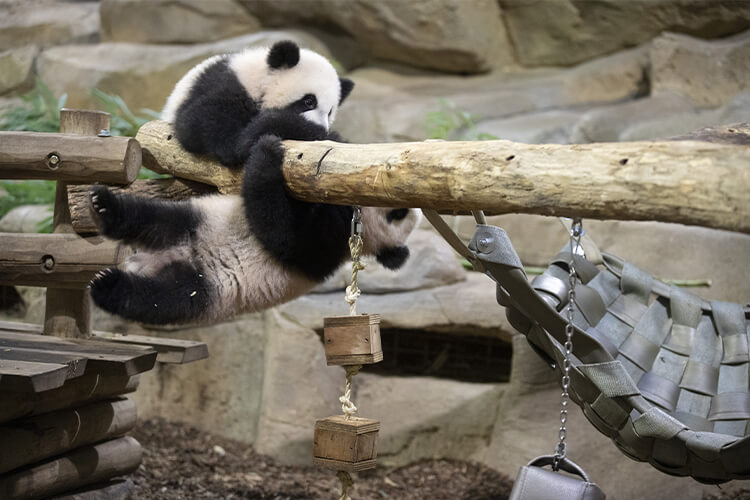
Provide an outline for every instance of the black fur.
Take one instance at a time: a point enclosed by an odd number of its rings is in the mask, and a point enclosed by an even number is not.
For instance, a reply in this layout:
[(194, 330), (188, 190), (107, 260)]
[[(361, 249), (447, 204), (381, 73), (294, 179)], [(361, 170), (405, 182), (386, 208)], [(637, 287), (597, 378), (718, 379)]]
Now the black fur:
[(212, 156), (228, 167), (240, 168), (247, 158), (247, 152), (237, 148), (245, 129), (260, 112), (259, 107), (239, 81), (229, 66), (228, 59), (224, 58), (206, 69), (196, 80), (187, 97), (177, 110), (174, 122), (175, 134), (181, 145), (192, 153)]
[(237, 155), (246, 160), (253, 145), (264, 135), (274, 135), (283, 139), (306, 140), (304, 141), (322, 140), (326, 138), (328, 134), (325, 128), (304, 118), (298, 113), (292, 110), (284, 109), (271, 109), (263, 111), (244, 128), (236, 147)]
[(135, 321), (151, 324), (166, 324), (198, 320), (210, 305), (210, 290), (201, 270), (186, 262), (174, 262), (165, 266), (156, 277), (142, 277), (116, 269), (108, 269), (91, 282), (91, 297), (96, 305), (107, 311)]
[(271, 68), (278, 69), (283, 67), (290, 68), (295, 66), (299, 62), (300, 54), (300, 49), (293, 41), (285, 40), (276, 43), (272, 46), (267, 57), (267, 63)]
[(341, 105), (345, 99), (346, 99), (353, 89), (355, 84), (352, 80), (345, 78), (340, 78), (341, 92), (339, 101), (339, 105)]
[(92, 209), (101, 234), (111, 239), (118, 240), (147, 249), (163, 249), (174, 245), (189, 238), (203, 221), (203, 216), (187, 202), (171, 202), (145, 198), (139, 198), (128, 195), (114, 195), (106, 186), (93, 186), (90, 193)]
[(386, 218), (387, 222), (391, 223), (395, 221), (399, 221), (404, 219), (408, 214), (409, 210), (405, 208), (399, 209), (394, 209), (390, 211), (386, 214)]
[(286, 190), (281, 170), (284, 152), (279, 136), (263, 136), (252, 149), (246, 166), (242, 193), (244, 201), (246, 216), (252, 232), (267, 252), (274, 256), (282, 265), (294, 268), (312, 280), (322, 281), (336, 270), (349, 255), (348, 242), (352, 212), (352, 207), (303, 202), (292, 198)]
[(409, 249), (405, 246), (399, 246), (395, 247), (391, 247), (381, 251), (376, 256), (376, 260), (382, 264), (385, 267), (389, 269), (395, 270), (401, 267), (405, 262), (409, 256)]

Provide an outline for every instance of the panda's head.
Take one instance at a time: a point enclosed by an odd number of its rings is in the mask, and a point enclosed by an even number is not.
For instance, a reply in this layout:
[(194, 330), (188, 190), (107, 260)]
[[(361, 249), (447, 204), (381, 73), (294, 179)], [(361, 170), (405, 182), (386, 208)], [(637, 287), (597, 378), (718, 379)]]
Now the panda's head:
[(260, 104), (261, 109), (287, 109), (297, 112), (310, 121), (329, 129), (335, 118), (339, 106), (353, 89), (354, 83), (346, 78), (340, 78), (331, 63), (324, 57), (317, 53), (307, 49), (301, 49), (292, 41), (286, 40), (275, 43), (271, 48), (262, 49), (264, 58), (261, 69), (256, 66), (261, 61), (255, 60), (252, 69), (249, 64), (242, 64), (241, 56), (235, 65), (235, 71), (242, 82), (250, 91), (251, 96)]
[(418, 225), (421, 218), (421, 212), (415, 209), (399, 209), (376, 207), (362, 207), (362, 225), (363, 253), (370, 255), (374, 255), (377, 261), (389, 269), (398, 269), (405, 263), (409, 255), (409, 250), (406, 244), (407, 238)]

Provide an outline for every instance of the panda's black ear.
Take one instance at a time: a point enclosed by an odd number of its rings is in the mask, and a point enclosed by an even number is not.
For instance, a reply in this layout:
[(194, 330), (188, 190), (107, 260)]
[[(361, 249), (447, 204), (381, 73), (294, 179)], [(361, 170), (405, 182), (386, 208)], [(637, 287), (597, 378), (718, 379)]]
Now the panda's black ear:
[(292, 68), (299, 62), (300, 54), (300, 50), (296, 43), (290, 40), (276, 42), (270, 49), (267, 58), (267, 62), (270, 67), (274, 69), (285, 68)]
[(339, 106), (346, 98), (351, 92), (355, 85), (353, 81), (349, 79), (345, 78), (340, 78), (341, 92), (340, 100), (339, 101)]

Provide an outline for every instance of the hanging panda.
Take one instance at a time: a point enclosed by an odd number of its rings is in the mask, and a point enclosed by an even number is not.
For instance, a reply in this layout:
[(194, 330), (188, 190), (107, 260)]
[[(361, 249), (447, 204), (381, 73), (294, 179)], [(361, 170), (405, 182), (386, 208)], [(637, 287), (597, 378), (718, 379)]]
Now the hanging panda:
[[(210, 58), (189, 71), (177, 84), (164, 109), (163, 118), (173, 124), (176, 138), (186, 150), (214, 158), (230, 168), (245, 168), (241, 195), (214, 195), (177, 202), (114, 194), (102, 185), (91, 190), (92, 213), (103, 236), (129, 244), (138, 251), (121, 266), (103, 271), (91, 283), (91, 298), (100, 308), (128, 319), (148, 324), (173, 324), (216, 321), (233, 315), (265, 309), (300, 296), (332, 274), (349, 256), (348, 242), (353, 207), (304, 202), (292, 198), (286, 191), (281, 169), (284, 152), (281, 139), (317, 140), (338, 138), (329, 130), (339, 106), (353, 89), (353, 82), (339, 77), (327, 59), (288, 40), (264, 48)], [(398, 269), (410, 255), (404, 242), (419, 220), (417, 211), (410, 209), (364, 208), (362, 212), (364, 253), (372, 255), (387, 268)]]

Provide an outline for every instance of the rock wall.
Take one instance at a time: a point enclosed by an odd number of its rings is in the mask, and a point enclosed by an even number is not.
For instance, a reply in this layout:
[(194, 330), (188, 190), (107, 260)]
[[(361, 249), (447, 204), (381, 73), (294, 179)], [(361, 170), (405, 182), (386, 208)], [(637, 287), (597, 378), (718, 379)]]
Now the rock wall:
[[(301, 9), (299, 0), (102, 0), (96, 3), (52, 0), (1, 0), (0, 5), (0, 111), (11, 104), (39, 78), (57, 94), (67, 93), (69, 107), (96, 107), (91, 88), (121, 95), (131, 108), (160, 108), (175, 82), (188, 68), (210, 55), (290, 38), (331, 58), (357, 85), (334, 126), (352, 142), (423, 140), (433, 135), (451, 139), (491, 136), (529, 143), (569, 143), (645, 139), (682, 134), (703, 126), (748, 120), (750, 107), (750, 2), (719, 0), (429, 0), (414, 2), (355, 0), (306, 1)], [(494, 299), (494, 285), (484, 276), (464, 271), (447, 245), (432, 232), (418, 231), (412, 239), (412, 259), (404, 273), (394, 274), (373, 265), (362, 274), (361, 310), (381, 313), (386, 330), (486, 337), (513, 343), (513, 365), (509, 382), (471, 383), (425, 376), (380, 376), (365, 370), (357, 379), (355, 399), (362, 413), (383, 421), (379, 453), (382, 463), (399, 465), (424, 456), (476, 458), (510, 475), (532, 457), (551, 450), (557, 422), (557, 386), (550, 372), (514, 333)], [(314, 419), (338, 412), (337, 398), (343, 386), (343, 370), (325, 366), (319, 336), (323, 316), (346, 313), (341, 290), (349, 273), (344, 269), (316, 292), (271, 311), (235, 318), (214, 326), (151, 331), (147, 334), (199, 339), (209, 343), (210, 359), (183, 367), (164, 366), (146, 375), (137, 397), (141, 416), (162, 415), (246, 441), (288, 463), (308, 463)], [(658, 223), (585, 221), (587, 231), (601, 246), (664, 278), (712, 279), (712, 286), (695, 290), (707, 298), (750, 302), (750, 283), (736, 271), (747, 266), (750, 236)], [(665, 477), (647, 465), (627, 461), (608, 440), (594, 431), (576, 409), (571, 416), (572, 453), (612, 498), (700, 498), (704, 489), (692, 480)], [(566, 240), (556, 219), (508, 214), (491, 220), (507, 229), (525, 264), (544, 266)], [(22, 289), (28, 307), (14, 317), (41, 322), (44, 298), (37, 289)], [(96, 312), (97, 329), (137, 332), (142, 328)], [(28, 230), (26, 208), (3, 223), (13, 230)], [(472, 235), (473, 221), (466, 218), (454, 221), (464, 238)]]

